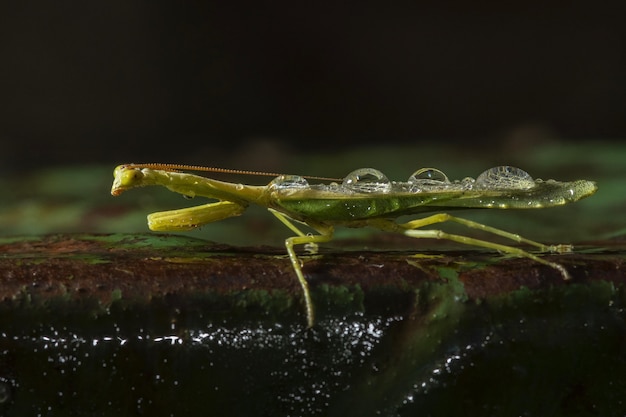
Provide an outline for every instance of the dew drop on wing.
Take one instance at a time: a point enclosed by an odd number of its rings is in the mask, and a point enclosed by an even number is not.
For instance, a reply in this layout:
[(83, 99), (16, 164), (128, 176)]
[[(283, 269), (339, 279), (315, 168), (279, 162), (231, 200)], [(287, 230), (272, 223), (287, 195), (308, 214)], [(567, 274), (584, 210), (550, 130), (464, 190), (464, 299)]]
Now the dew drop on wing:
[(292, 175), (280, 175), (270, 182), (268, 186), (277, 189), (305, 189), (310, 188), (309, 184), (306, 179), (300, 176)]
[(530, 175), (522, 169), (510, 166), (498, 166), (485, 171), (477, 177), (473, 187), (480, 189), (508, 189), (521, 190), (533, 188), (536, 184), (536, 183)]
[(344, 179), (342, 185), (345, 188), (355, 192), (373, 193), (378, 192), (387, 192), (391, 190), (391, 183), (387, 177), (381, 172), (372, 168), (362, 168), (351, 172)]

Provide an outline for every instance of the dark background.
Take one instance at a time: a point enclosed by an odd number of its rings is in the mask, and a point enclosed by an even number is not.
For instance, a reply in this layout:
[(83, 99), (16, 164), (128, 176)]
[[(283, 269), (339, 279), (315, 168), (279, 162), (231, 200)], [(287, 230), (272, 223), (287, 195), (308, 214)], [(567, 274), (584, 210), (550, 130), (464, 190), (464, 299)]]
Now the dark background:
[(389, 145), (406, 143), (499, 148), (538, 143), (544, 140), (618, 139), (626, 137), (626, 26), (620, 2), (440, 2), (244, 2), (230, 1), (164, 2), (118, 0), (110, 1), (42, 1), (4, 2), (0, 7), (0, 161), (3, 171), (44, 165), (141, 161), (194, 162), (220, 166), (219, 156), (254, 148), (255, 143), (268, 143), (298, 152), (358, 149), (367, 144)]

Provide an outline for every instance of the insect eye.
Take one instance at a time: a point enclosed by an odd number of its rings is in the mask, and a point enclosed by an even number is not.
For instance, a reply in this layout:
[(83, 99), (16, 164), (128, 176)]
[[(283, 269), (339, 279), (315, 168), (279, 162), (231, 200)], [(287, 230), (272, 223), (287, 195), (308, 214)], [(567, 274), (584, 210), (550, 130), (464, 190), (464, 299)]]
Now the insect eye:
[(362, 168), (351, 172), (343, 180), (342, 186), (357, 192), (385, 192), (391, 190), (391, 183), (387, 177), (381, 172), (372, 168)]
[(116, 170), (115, 175), (118, 180), (120, 185), (127, 187), (131, 187), (138, 183), (143, 179), (144, 175), (140, 170), (134, 169), (128, 169), (125, 167), (121, 167)]
[(421, 168), (415, 172), (409, 177), (408, 182), (413, 184), (418, 183), (422, 183), (426, 181), (431, 182), (435, 181), (436, 182), (450, 183), (448, 177), (441, 171), (437, 169), (433, 168)]
[(521, 169), (509, 166), (498, 166), (485, 171), (476, 178), (475, 187), (486, 189), (528, 189), (534, 187), (536, 184), (532, 177), (528, 173)]

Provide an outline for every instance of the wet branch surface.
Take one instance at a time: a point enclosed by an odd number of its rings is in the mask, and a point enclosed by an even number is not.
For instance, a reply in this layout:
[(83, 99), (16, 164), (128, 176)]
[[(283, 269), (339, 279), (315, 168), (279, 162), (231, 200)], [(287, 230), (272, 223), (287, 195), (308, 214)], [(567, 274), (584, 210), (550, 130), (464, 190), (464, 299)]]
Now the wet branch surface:
[[(42, 302), (62, 295), (68, 303), (85, 299), (92, 299), (103, 305), (110, 304), (110, 291), (119, 290), (121, 297), (139, 303), (175, 295), (182, 297), (205, 293), (226, 294), (248, 290), (285, 291), (292, 297), (300, 297), (300, 289), (284, 249), (279, 247), (234, 247), (181, 236), (131, 234), (99, 235), (69, 234), (20, 239), (5, 239), (0, 244), (0, 267), (3, 277), (0, 287), (0, 299), (9, 304), (27, 295)], [(556, 270), (529, 259), (504, 256), (485, 250), (408, 251), (366, 251), (322, 249), (318, 254), (299, 253), (306, 275), (313, 289), (319, 286), (358, 286), (366, 292), (375, 292), (379, 287), (398, 288), (417, 287), (425, 282), (447, 280), (441, 269), (454, 272), (464, 287), (468, 300), (498, 296), (521, 288), (538, 289), (601, 280), (622, 284), (626, 281), (624, 243), (619, 241), (605, 241), (576, 246), (576, 253), (544, 255), (552, 261), (562, 264), (571, 274), (572, 280), (566, 282)]]

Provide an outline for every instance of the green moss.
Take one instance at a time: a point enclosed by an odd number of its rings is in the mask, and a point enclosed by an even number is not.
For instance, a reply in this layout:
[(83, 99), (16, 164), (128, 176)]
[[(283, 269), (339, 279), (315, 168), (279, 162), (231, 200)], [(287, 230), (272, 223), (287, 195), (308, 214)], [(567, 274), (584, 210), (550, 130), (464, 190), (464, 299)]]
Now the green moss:
[(257, 310), (273, 314), (282, 314), (291, 309), (294, 301), (287, 291), (279, 290), (274, 290), (270, 291), (264, 290), (250, 289), (245, 291), (239, 291), (233, 294), (233, 303), (235, 309), (246, 312)]
[(341, 312), (360, 312), (364, 311), (364, 305), (365, 295), (362, 289), (359, 285), (354, 285), (350, 286), (344, 285), (334, 285), (322, 284), (315, 287), (313, 294), (314, 302), (318, 309), (325, 308), (335, 314)]
[(118, 301), (120, 301), (122, 298), (122, 293), (121, 289), (117, 288), (111, 292), (111, 303)]

